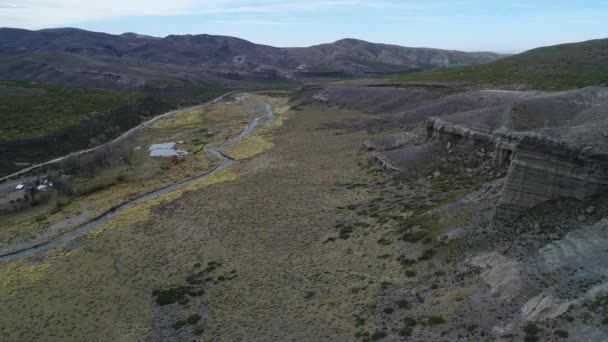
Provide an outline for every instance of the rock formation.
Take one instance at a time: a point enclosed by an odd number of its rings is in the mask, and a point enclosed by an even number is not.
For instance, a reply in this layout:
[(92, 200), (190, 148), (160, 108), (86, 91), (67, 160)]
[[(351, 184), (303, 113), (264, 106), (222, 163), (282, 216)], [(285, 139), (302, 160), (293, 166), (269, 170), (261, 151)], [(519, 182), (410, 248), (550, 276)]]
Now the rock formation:
[[(605, 150), (606, 138), (600, 132), (602, 127), (606, 127), (606, 120), (600, 115), (608, 110), (607, 90), (599, 88), (588, 88), (569, 92), (564, 92), (552, 97), (542, 94), (523, 94), (518, 100), (498, 108), (482, 108), (464, 113), (450, 114), (438, 117), (432, 117), (427, 120), (427, 136), (449, 141), (470, 140), (479, 143), (493, 144), (495, 148), (494, 155), (497, 163), (510, 163), (508, 173), (500, 199), (497, 206), (495, 217), (500, 222), (507, 221), (520, 215), (527, 210), (541, 203), (561, 198), (573, 198), (581, 200), (600, 193), (608, 186), (608, 154)], [(519, 106), (525, 106), (526, 102), (535, 104), (535, 112), (525, 114), (534, 116), (528, 120), (513, 112)], [(549, 124), (545, 123), (540, 125), (532, 123), (540, 116), (550, 117), (552, 113), (562, 120)], [(553, 102), (557, 96), (566, 98), (563, 108), (557, 107)], [(538, 104), (544, 100), (546, 105)], [(492, 122), (494, 126), (490, 126), (487, 122)], [(518, 126), (526, 127), (520, 130)]]

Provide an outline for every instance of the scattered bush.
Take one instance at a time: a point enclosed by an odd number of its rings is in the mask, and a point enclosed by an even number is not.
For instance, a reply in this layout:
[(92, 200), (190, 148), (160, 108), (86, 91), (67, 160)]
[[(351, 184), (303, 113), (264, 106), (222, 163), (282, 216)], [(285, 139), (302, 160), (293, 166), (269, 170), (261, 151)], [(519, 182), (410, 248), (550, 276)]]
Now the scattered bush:
[(182, 303), (187, 300), (187, 296), (196, 297), (200, 296), (204, 294), (204, 290), (201, 288), (190, 286), (183, 286), (165, 290), (154, 290), (152, 294), (156, 297), (156, 301), (159, 306), (163, 306), (176, 303)]
[(436, 325), (443, 324), (447, 322), (442, 316), (429, 316), (427, 322), (428, 325)]
[(432, 258), (436, 253), (436, 251), (435, 250), (431, 248), (424, 251), (419, 259), (420, 260), (428, 260), (432, 259)]
[(402, 300), (397, 301), (397, 304), (400, 309), (409, 309), (411, 306), (409, 302), (405, 299), (400, 299)]
[(415, 264), (416, 264), (417, 261), (413, 259), (409, 259), (402, 257), (400, 257), (399, 260), (402, 266), (411, 266)]
[(469, 324), (465, 325), (465, 329), (469, 332), (471, 332), (475, 331), (478, 327), (478, 325), (474, 323)]
[(404, 317), (402, 320), (406, 326), (411, 327), (413, 327), (417, 325), (417, 323), (416, 319), (409, 317)]
[(339, 234), (339, 238), (345, 240), (349, 239), (353, 231), (353, 227), (351, 226), (344, 226), (340, 228)]
[(416, 231), (418, 232), (406, 233), (404, 234), (402, 238), (404, 241), (408, 242), (415, 243), (421, 240), (426, 237), (428, 233), (424, 231)]
[(409, 327), (402, 327), (399, 331), (399, 335), (404, 337), (411, 336), (413, 329)]
[(393, 242), (389, 239), (384, 237), (382, 238), (380, 238), (377, 242), (378, 244), (383, 245), (389, 245)]
[(540, 330), (536, 324), (532, 322), (530, 322), (526, 324), (522, 329), (526, 335), (539, 335), (537, 334), (541, 331)]
[(204, 332), (204, 328), (201, 326), (195, 326), (192, 331), (192, 334), (196, 336), (199, 336), (203, 334)]
[(178, 330), (185, 326), (187, 324), (186, 321), (182, 320), (178, 320), (180, 321), (177, 321), (172, 325), (173, 329)]
[(383, 330), (376, 330), (370, 337), (372, 341), (375, 341), (380, 340), (388, 336), (388, 334)]
[(355, 332), (354, 336), (357, 338), (363, 338), (369, 340), (370, 333), (366, 330), (362, 328), (362, 329), (356, 332)]
[(202, 318), (199, 314), (192, 314), (187, 318), (187, 322), (189, 325), (193, 325), (199, 322)]
[(355, 324), (353, 324), (357, 327), (362, 326), (365, 324), (365, 319), (359, 315), (355, 314), (356, 315), (353, 315), (355, 319)]
[(314, 298), (315, 292), (311, 291), (309, 291), (305, 294), (304, 299), (307, 300), (308, 300), (312, 298), (313, 296)]

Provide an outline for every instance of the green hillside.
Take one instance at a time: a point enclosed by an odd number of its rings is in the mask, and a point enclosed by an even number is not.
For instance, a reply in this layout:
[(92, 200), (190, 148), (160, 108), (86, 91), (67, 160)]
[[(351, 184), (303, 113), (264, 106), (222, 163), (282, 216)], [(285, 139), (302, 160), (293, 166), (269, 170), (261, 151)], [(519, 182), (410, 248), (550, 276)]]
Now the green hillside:
[(462, 82), (483, 83), (495, 85), (520, 84), (527, 84), (531, 89), (548, 90), (556, 90), (576, 88), (594, 85), (608, 85), (608, 39), (602, 39), (570, 44), (566, 44), (540, 48), (532, 50), (491, 63), (476, 66), (445, 69), (394, 77), (389, 78), (394, 82), (415, 82), (422, 81), (445, 82)]
[(124, 105), (140, 95), (132, 93), (112, 91), (57, 87), (33, 84), (8, 82), (0, 82), (0, 136), (0, 140), (25, 139), (43, 136), (71, 126), (81, 121), (93, 113), (107, 110)]

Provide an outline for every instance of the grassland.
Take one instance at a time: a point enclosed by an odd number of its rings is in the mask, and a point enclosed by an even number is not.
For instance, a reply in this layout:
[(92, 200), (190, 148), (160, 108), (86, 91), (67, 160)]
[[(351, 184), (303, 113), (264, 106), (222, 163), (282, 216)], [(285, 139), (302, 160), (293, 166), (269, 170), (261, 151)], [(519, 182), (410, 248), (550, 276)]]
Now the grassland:
[(0, 82), (0, 136), (0, 140), (28, 139), (47, 135), (74, 125), (94, 113), (108, 110), (125, 105), (139, 96), (139, 94), (125, 92), (56, 87), (42, 85), (5, 82)]
[[(421, 191), (410, 192), (403, 180), (394, 179), (374, 166), (359, 146), (370, 136), (364, 131), (336, 128), (335, 124), (348, 120), (365, 118), (366, 114), (311, 105), (296, 112), (283, 111), (275, 123), (262, 128), (253, 137), (272, 144), (272, 148), (243, 154), (244, 159), (205, 182), (126, 211), (87, 237), (24, 261), (0, 265), (12, 273), (0, 293), (0, 333), (8, 339), (54, 338), (79, 340), (92, 336), (102, 339), (192, 340), (201, 335), (205, 340), (226, 341), (245, 339), (250, 341), (285, 340), (318, 341), (353, 340), (364, 341), (394, 333), (402, 323), (401, 318), (411, 315), (418, 321), (441, 325), (452, 311), (410, 311), (413, 301), (407, 294), (419, 281), (426, 287), (426, 270), (438, 270), (432, 263), (434, 243), (424, 240), (415, 244), (401, 240), (400, 225), (405, 221), (425, 226), (431, 236), (438, 234), (453, 221), (420, 217), (402, 196), (418, 196)], [(159, 305), (155, 294), (176, 295), (176, 303)], [(446, 292), (445, 297), (456, 308), (462, 292)], [(427, 258), (418, 265), (409, 265), (410, 254)], [(274, 108), (288, 108), (275, 99)], [(415, 197), (411, 203), (419, 206), (421, 201)], [(79, 291), (74, 291), (74, 280), (78, 282)], [(406, 328), (413, 329), (411, 318)]]
[(250, 136), (232, 145), (225, 150), (224, 149), (224, 153), (231, 158), (235, 160), (240, 160), (252, 157), (264, 152), (265, 151), (270, 149), (274, 146), (272, 143), (260, 136)]
[(469, 82), (495, 86), (508, 85), (527, 85), (530, 89), (547, 90), (560, 90), (599, 85), (608, 85), (608, 39), (603, 39), (571, 44), (567, 44), (535, 49), (491, 63), (476, 66), (445, 69), (388, 78), (392, 82)]
[[(214, 157), (204, 152), (203, 147), (207, 144), (217, 144), (223, 142), (225, 138), (235, 136), (256, 116), (261, 115), (260, 101), (273, 102), (280, 114), (280, 103), (265, 96), (260, 96), (238, 101), (195, 107), (157, 121), (115, 146), (115, 150), (127, 151), (128, 161), (116, 156), (108, 165), (95, 169), (92, 174), (84, 171), (69, 178), (72, 195), (43, 205), (39, 205), (25, 211), (0, 217), (0, 249), (5, 252), (14, 246), (47, 240), (58, 234), (65, 232), (100, 215), (121, 203), (155, 189), (193, 177), (215, 167), (219, 161)], [(188, 157), (177, 159), (148, 157), (148, 146), (155, 143), (169, 141), (178, 142), (178, 148), (189, 152)]]
[[(332, 210), (323, 213), (323, 208), (333, 208), (335, 199), (317, 196), (320, 189), (331, 189), (336, 176), (351, 177), (349, 169), (356, 165), (357, 157), (349, 152), (361, 139), (350, 139), (348, 144), (328, 144), (344, 137), (317, 131), (318, 121), (298, 123), (307, 129), (282, 136), (273, 149), (217, 176), (218, 183), (195, 188), (179, 197), (157, 203), (142, 211), (135, 209), (109, 223), (107, 227), (79, 243), (80, 247), (64, 257), (65, 251), (51, 251), (39, 261), (16, 262), (1, 267), (12, 272), (0, 294), (1, 308), (0, 333), (8, 339), (27, 339), (34, 336), (43, 339), (85, 339), (95, 336), (100, 339), (120, 338), (124, 340), (147, 338), (154, 340), (191, 340), (195, 329), (186, 327), (174, 330), (173, 325), (197, 313), (203, 317), (204, 336), (217, 340), (228, 340), (232, 336), (239, 336), (261, 324), (266, 330), (268, 320), (280, 302), (289, 298), (299, 298), (305, 294), (304, 287), (278, 293), (276, 289), (294, 281), (291, 275), (286, 278), (272, 270), (286, 261), (302, 271), (297, 260), (304, 256), (289, 256), (291, 250), (301, 250), (301, 243), (307, 244), (321, 238), (331, 227), (319, 225), (313, 230), (306, 231), (315, 222), (332, 220)], [(193, 265), (219, 261), (227, 274), (220, 269), (207, 286), (203, 297), (193, 297), (184, 305), (157, 306), (150, 292), (154, 289), (169, 289), (182, 286)], [(318, 180), (312, 177), (324, 165), (336, 165), (335, 157), (346, 152), (348, 161), (338, 168), (324, 168), (328, 171)], [(314, 303), (327, 302), (325, 297), (312, 299), (299, 323), (316, 316)], [(322, 145), (340, 147), (331, 154), (317, 161), (317, 149)], [(284, 313), (291, 319), (301, 309), (300, 304), (289, 308), (289, 299)], [(331, 321), (331, 309), (327, 308), (319, 319), (323, 322)], [(293, 215), (299, 210), (303, 213), (316, 213), (303, 220)], [(292, 238), (293, 231), (311, 236), (302, 240)], [(304, 144), (316, 130), (317, 144)], [(14, 311), (18, 301), (22, 308), (14, 315), (6, 315), (7, 310)], [(309, 179), (297, 188), (293, 188), (297, 179)], [(254, 337), (268, 335), (264, 331), (248, 335)], [(324, 113), (310, 119), (324, 121)], [(77, 303), (87, 303), (79, 309), (71, 309)], [(79, 291), (72, 291), (74, 282), (78, 282)], [(277, 208), (278, 203), (287, 203), (289, 207)], [(226, 326), (217, 325), (223, 319), (228, 319)], [(231, 270), (236, 270), (236, 279), (229, 276)], [(238, 304), (240, 313), (230, 314)], [(274, 192), (284, 194), (275, 198), (269, 195)], [(287, 129), (290, 119), (278, 130)], [(43, 291), (33, 290), (41, 286), (49, 287)], [(277, 236), (287, 226), (289, 230)], [(210, 299), (212, 307), (204, 303)]]

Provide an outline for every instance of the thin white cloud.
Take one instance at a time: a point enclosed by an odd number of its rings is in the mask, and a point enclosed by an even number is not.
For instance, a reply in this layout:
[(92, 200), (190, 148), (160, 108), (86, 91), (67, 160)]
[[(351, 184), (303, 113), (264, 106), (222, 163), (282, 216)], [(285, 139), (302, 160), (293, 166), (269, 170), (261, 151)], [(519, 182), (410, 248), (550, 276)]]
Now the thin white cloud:
[(361, 8), (380, 9), (413, 10), (452, 5), (454, 2), (413, 0), (409, 1), (339, 0), (230, 0), (206, 0), (202, 1), (194, 0), (95, 0), (0, 0), (0, 26), (28, 28), (33, 29), (48, 27), (66, 26), (86, 22), (136, 16), (178, 16), (199, 14), (244, 13), (294, 13), (306, 11), (313, 11)]

